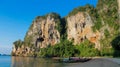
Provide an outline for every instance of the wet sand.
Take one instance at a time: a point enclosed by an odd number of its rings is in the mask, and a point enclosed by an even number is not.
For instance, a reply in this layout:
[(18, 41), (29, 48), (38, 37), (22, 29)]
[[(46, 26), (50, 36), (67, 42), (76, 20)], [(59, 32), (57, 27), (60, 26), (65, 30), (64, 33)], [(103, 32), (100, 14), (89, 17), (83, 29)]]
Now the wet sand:
[(64, 67), (120, 67), (120, 59), (112, 58), (95, 58), (87, 62), (81, 63), (71, 63)]

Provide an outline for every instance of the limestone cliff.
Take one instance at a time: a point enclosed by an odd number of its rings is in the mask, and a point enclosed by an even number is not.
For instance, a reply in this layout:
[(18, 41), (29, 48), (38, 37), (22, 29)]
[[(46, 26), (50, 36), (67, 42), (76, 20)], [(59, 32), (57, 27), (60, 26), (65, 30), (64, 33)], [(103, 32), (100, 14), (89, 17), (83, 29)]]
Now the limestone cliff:
[(24, 44), (21, 44), (23, 45), (17, 48), (15, 47), (14, 45), (13, 50), (12, 52), (16, 55), (22, 55), (26, 56), (33, 53), (41, 48), (44, 48), (50, 45), (55, 45), (55, 44), (60, 42), (60, 34), (57, 28), (59, 23), (60, 23), (60, 16), (58, 14), (54, 13), (51, 13), (45, 16), (39, 16), (34, 20), (27, 33), (24, 40)]
[[(118, 8), (119, 20), (119, 26), (120, 24), (120, 0), (116, 0), (118, 1), (118, 7), (119, 9)], [(119, 27), (119, 31), (120, 33), (120, 29)]]
[(45, 17), (37, 17), (33, 22), (27, 34), (26, 33), (25, 42), (29, 41), (27, 40), (30, 39), (30, 43), (39, 48), (41, 48), (45, 47), (49, 45), (53, 45), (60, 42), (60, 34), (56, 27), (57, 27), (57, 24), (60, 23), (60, 17), (56, 14), (53, 13), (49, 14)]
[(39, 53), (41, 48), (45, 48), (50, 46), (54, 46), (56, 44), (61, 42), (62, 40), (62, 38), (73, 42), (75, 44), (73, 45), (78, 45), (86, 40), (87, 40), (90, 42), (95, 44), (95, 48), (96, 48), (100, 50), (107, 49), (111, 48), (111, 42), (115, 37), (119, 35), (120, 29), (120, 8), (120, 0), (98, 0), (98, 3), (96, 7), (88, 5), (81, 7), (76, 8), (71, 12), (66, 17), (62, 18), (57, 14), (55, 13), (51, 13), (44, 16), (39, 16), (34, 20), (27, 33), (26, 34), (25, 38), (23, 42), (19, 41), (15, 42), (14, 45), (12, 53), (13, 55), (24, 56), (35, 56), (38, 51)]
[(94, 25), (92, 20), (91, 19), (90, 15), (86, 12), (78, 12), (78, 13), (74, 15), (67, 18), (67, 32), (68, 38), (67, 36), (68, 40), (73, 40), (74, 42), (74, 44), (79, 44), (85, 40), (86, 39), (87, 39), (91, 42), (96, 44), (96, 46), (94, 47), (99, 48), (98, 46), (101, 44), (99, 43), (98, 42), (100, 38), (100, 34), (97, 30), (97, 32), (93, 32), (92, 29), (92, 28)]

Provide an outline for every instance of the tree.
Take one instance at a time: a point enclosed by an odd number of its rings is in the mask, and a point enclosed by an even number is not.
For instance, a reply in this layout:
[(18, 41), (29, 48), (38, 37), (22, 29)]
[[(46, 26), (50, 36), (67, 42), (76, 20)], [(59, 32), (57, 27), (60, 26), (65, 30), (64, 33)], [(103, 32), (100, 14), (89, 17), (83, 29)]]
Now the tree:
[(18, 40), (12, 43), (14, 44), (16, 48), (21, 47), (23, 45), (23, 41), (19, 39), (20, 40)]
[(75, 47), (72, 42), (71, 42), (67, 40), (64, 40), (54, 46), (50, 46), (45, 48), (42, 48), (40, 53), (42, 57), (57, 57), (55, 56), (60, 57), (70, 57), (75, 55), (75, 52), (79, 52), (75, 49)]
[(120, 36), (119, 36), (115, 38), (111, 43), (114, 49), (116, 50), (120, 50)]

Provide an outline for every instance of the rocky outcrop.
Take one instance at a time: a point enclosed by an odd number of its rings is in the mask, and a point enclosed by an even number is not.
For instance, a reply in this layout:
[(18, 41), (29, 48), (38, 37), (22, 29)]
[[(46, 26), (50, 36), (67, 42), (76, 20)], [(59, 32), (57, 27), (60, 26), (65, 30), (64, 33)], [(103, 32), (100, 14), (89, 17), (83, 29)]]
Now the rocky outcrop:
[(57, 25), (57, 23), (60, 23), (60, 17), (56, 14), (50, 13), (52, 14), (49, 14), (45, 17), (38, 17), (33, 21), (32, 25), (29, 30), (25, 38), (25, 42), (26, 41), (30, 38), (30, 42), (32, 45), (33, 43), (35, 47), (42, 48), (47, 47), (49, 45), (53, 45), (60, 42), (60, 34), (58, 30), (56, 29)]
[[(118, 9), (119, 15), (119, 25), (120, 23), (120, 0), (116, 0), (118, 1), (118, 3), (119, 11)], [(120, 29), (119, 30), (120, 32)]]
[(120, 15), (120, 0), (116, 0), (118, 1), (118, 5), (119, 9), (118, 11)]
[(35, 49), (31, 48), (27, 46), (22, 45), (22, 46), (17, 48), (14, 46), (13, 45), (12, 55), (15, 56), (34, 56)]
[[(117, 0), (118, 2), (119, 11), (118, 9), (119, 18), (119, 26), (120, 24), (120, 0)], [(119, 28), (119, 33), (120, 31), (120, 26)]]
[(75, 45), (78, 44), (79, 44), (85, 40), (86, 39), (87, 39), (91, 42), (96, 44), (96, 46), (94, 47), (99, 48), (100, 42), (99, 44), (100, 34), (97, 30), (97, 32), (93, 32), (92, 27), (94, 25), (92, 20), (91, 19), (90, 15), (88, 13), (84, 12), (80, 12), (72, 16), (69, 16), (67, 19), (67, 35), (68, 35), (67, 39), (69, 40), (73, 40)]
[(30, 27), (28, 32), (27, 33), (25, 37), (24, 44), (21, 45), (23, 46), (17, 47), (14, 46), (13, 48), (13, 52), (12, 50), (13, 55), (24, 56), (29, 56), (33, 55), (33, 53), (37, 51), (41, 48), (44, 48), (50, 45), (52, 46), (60, 42), (60, 34), (57, 28), (59, 23), (60, 23), (60, 16), (58, 14), (54, 13), (51, 13), (45, 16), (39, 16), (35, 19)]
[[(120, 0), (114, 0), (116, 1), (110, 0), (99, 0), (97, 5), (96, 8), (92, 6), (88, 5), (87, 5), (84, 7), (79, 7), (73, 10), (67, 17), (63, 18), (61, 18), (58, 14), (54, 13), (51, 13), (44, 16), (39, 16), (34, 20), (27, 33), (26, 34), (25, 38), (22, 44), (23, 45), (15, 46), (13, 47), (13, 51), (11, 52), (15, 55), (20, 56), (31, 56), (36, 55), (35, 53), (39, 51), (40, 51), (41, 48), (45, 48), (51, 46), (53, 46), (61, 41), (62, 41), (61, 38), (66, 39), (66, 38), (71, 41), (73, 41), (74, 45), (78, 45), (87, 40), (90, 42), (95, 44), (95, 48), (99, 49), (100, 50), (102, 48), (111, 48), (111, 44), (110, 44), (113, 39), (117, 36), (119, 32), (118, 33), (118, 28), (120, 28), (120, 21), (119, 23), (120, 17), (118, 19), (118, 13), (120, 16)], [(116, 4), (117, 3), (119, 4)]]

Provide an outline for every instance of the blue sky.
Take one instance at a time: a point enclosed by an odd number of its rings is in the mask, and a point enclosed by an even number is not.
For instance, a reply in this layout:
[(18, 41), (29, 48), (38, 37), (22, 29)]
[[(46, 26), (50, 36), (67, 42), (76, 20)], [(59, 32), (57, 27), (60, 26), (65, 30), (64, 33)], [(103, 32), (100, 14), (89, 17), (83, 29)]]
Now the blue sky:
[(0, 53), (5, 53), (10, 54), (11, 50), (13, 45), (11, 44), (16, 40), (21, 39), (23, 40), (26, 33), (28, 29), (31, 24), (33, 19), (37, 16), (45, 15), (46, 14), (51, 12), (55, 12), (59, 14), (63, 17), (65, 16), (71, 11), (75, 8), (79, 6), (83, 6), (87, 4), (90, 4), (96, 6), (97, 0), (0, 0)]

